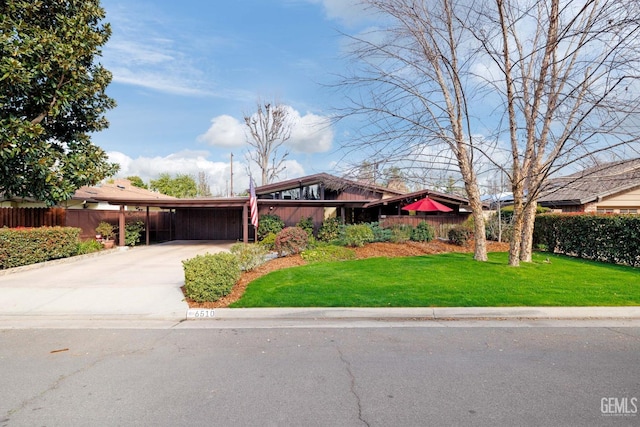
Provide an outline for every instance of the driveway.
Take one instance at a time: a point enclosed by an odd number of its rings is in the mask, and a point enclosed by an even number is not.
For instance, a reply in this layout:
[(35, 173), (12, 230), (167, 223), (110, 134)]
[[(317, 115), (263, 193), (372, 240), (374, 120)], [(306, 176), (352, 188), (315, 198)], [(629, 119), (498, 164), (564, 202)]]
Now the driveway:
[(98, 319), (138, 319), (173, 320), (184, 319), (188, 306), (180, 289), (184, 282), (184, 275), (181, 261), (205, 253), (213, 253), (228, 250), (234, 242), (208, 241), (174, 241), (150, 246), (139, 246), (129, 250), (116, 249), (91, 255), (83, 256), (0, 272), (0, 317), (30, 317)]

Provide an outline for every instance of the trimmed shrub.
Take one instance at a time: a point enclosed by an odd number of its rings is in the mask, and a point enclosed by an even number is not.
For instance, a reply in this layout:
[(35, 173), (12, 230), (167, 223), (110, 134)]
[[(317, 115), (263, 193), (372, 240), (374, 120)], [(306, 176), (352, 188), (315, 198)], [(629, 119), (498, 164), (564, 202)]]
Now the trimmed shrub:
[(336, 217), (328, 218), (324, 220), (322, 225), (319, 230), (318, 235), (318, 239), (325, 242), (330, 242), (335, 241), (340, 239), (342, 220)]
[(625, 215), (596, 215), (590, 214), (570, 215), (566, 214), (558, 215), (549, 214), (537, 216), (534, 229), (534, 244), (544, 247), (551, 252), (555, 252), (577, 257), (605, 262), (625, 264), (632, 266), (640, 266), (640, 217)]
[(296, 227), (302, 228), (307, 233), (310, 238), (313, 236), (314, 226), (313, 218), (311, 217), (304, 217), (300, 219), (296, 225)]
[(284, 229), (285, 225), (284, 221), (277, 215), (273, 214), (267, 214), (259, 216), (259, 223), (257, 232), (259, 241), (263, 240), (270, 232), (276, 235), (282, 230)]
[(230, 253), (217, 253), (213, 254), (198, 255), (194, 258), (182, 261), (185, 277), (185, 292), (186, 296), (197, 302), (211, 302), (216, 301), (230, 293), (234, 285), (240, 277), (241, 273), (240, 264), (238, 257)]
[(230, 251), (233, 254), (237, 256), (240, 265), (241, 271), (251, 271), (265, 262), (265, 257), (268, 251), (264, 246), (257, 244), (251, 244), (237, 243), (231, 246)]
[(107, 222), (103, 221), (101, 221), (97, 227), (95, 229), (96, 233), (100, 235), (103, 239), (108, 240), (113, 240), (115, 233), (115, 227), (111, 224)]
[(291, 255), (300, 253), (307, 247), (308, 241), (308, 235), (304, 230), (298, 227), (286, 227), (276, 236), (275, 245), (275, 249), (279, 256)]
[(0, 228), (0, 269), (4, 269), (43, 262), (49, 260), (69, 257), (77, 254), (79, 241), (80, 229), (71, 227), (42, 227), (38, 228)]
[(276, 234), (274, 233), (268, 233), (263, 239), (258, 242), (258, 245), (262, 246), (264, 248), (268, 251), (273, 251), (275, 247)]
[(448, 237), (450, 242), (457, 245), (462, 246), (466, 245), (471, 237), (472, 233), (468, 228), (462, 225), (457, 225), (450, 229), (448, 233)]
[(356, 225), (352, 225), (346, 226), (345, 231), (344, 241), (347, 246), (361, 247), (368, 243), (373, 242), (374, 238), (374, 233), (368, 225), (364, 224), (358, 224)]
[(102, 250), (102, 244), (98, 241), (94, 239), (86, 240), (78, 243), (78, 247), (77, 254), (80, 255), (92, 253)]
[(371, 229), (374, 235), (373, 242), (390, 242), (393, 236), (392, 230), (388, 228), (384, 228), (380, 226), (379, 222), (372, 222), (367, 224)]
[(411, 236), (411, 240), (421, 242), (428, 242), (434, 239), (435, 235), (435, 231), (433, 227), (425, 221), (421, 221), (413, 230)]
[(323, 245), (325, 246), (320, 246), (313, 249), (306, 250), (301, 253), (301, 257), (306, 261), (310, 263), (321, 262), (331, 262), (348, 260), (352, 260), (356, 258), (356, 254), (354, 250), (342, 246), (330, 245)]

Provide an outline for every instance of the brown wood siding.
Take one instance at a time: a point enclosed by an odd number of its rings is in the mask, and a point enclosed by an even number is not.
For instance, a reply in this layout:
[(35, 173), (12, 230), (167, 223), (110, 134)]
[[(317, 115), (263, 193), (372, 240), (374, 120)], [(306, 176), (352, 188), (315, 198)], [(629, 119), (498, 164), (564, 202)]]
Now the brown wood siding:
[(266, 205), (261, 205), (259, 208), (259, 214), (262, 215), (266, 214), (277, 215), (283, 220), (286, 226), (295, 226), (300, 220), (302, 218), (313, 217), (314, 231), (317, 233), (324, 219), (324, 207), (300, 207), (278, 206), (270, 207)]
[[(102, 220), (118, 227), (119, 211), (109, 210), (80, 210), (74, 209), (67, 211), (67, 220), (66, 225), (72, 227), (77, 227), (82, 230), (81, 235), (81, 239), (87, 239), (95, 237), (95, 229)], [(167, 211), (151, 211), (149, 214), (149, 234), (151, 242), (161, 242), (171, 240), (171, 214)], [(125, 223), (139, 221), (145, 222), (146, 218), (146, 211), (125, 211)], [(143, 233), (140, 244), (144, 244), (145, 240), (145, 234)]]
[(400, 216), (388, 216), (380, 220), (380, 226), (387, 228), (401, 224), (407, 224), (416, 227), (421, 221), (425, 221), (433, 227), (436, 233), (436, 237), (448, 238), (448, 230), (452, 227), (463, 223), (468, 218), (469, 214), (460, 214), (458, 215), (435, 215), (413, 216), (404, 215)]
[(213, 209), (200, 208), (196, 209), (176, 209), (176, 223), (175, 238), (179, 240), (242, 240), (242, 209)]
[(7, 227), (11, 228), (18, 227), (32, 227), (55, 226), (65, 226), (65, 218), (66, 210), (62, 208), (0, 208), (0, 227)]

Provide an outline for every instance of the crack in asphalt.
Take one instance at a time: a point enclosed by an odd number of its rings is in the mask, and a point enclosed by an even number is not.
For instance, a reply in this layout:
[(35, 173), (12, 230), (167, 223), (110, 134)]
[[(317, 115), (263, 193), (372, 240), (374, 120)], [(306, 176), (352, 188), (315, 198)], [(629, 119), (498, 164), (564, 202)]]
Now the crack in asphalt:
[(339, 346), (335, 345), (338, 352), (340, 359), (344, 364), (347, 372), (350, 378), (350, 391), (355, 397), (358, 410), (358, 417), (361, 422), (368, 427), (371, 425), (363, 418), (362, 409), (361, 399), (356, 390), (356, 380), (355, 376), (352, 371), (350, 361), (346, 359), (344, 355)]

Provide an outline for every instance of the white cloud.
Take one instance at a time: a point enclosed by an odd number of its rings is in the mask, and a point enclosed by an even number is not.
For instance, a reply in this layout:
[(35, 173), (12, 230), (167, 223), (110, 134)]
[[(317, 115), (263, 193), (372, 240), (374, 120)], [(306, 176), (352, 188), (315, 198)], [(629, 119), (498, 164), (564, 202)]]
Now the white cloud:
[(344, 24), (349, 25), (354, 25), (362, 22), (368, 19), (368, 15), (360, 0), (308, 0), (312, 3), (317, 4), (322, 4), (327, 18), (339, 21)]
[[(180, 174), (190, 175), (197, 180), (198, 172), (205, 172), (213, 195), (217, 197), (228, 197), (230, 189), (230, 164), (226, 162), (214, 162), (208, 159), (209, 152), (185, 150), (162, 157), (139, 157), (134, 159), (120, 152), (108, 152), (109, 161), (117, 163), (122, 167), (116, 177), (139, 176), (147, 184), (152, 180), (158, 178), (161, 173), (168, 173), (173, 176)], [(244, 192), (249, 186), (249, 180), (245, 163), (241, 161), (234, 161), (233, 170), (233, 190), (235, 194)], [(279, 179), (283, 180), (304, 176), (305, 171), (302, 165), (295, 160), (286, 160), (285, 167)], [(254, 170), (256, 165), (252, 165), (252, 172), (254, 176), (261, 176)]]
[[(290, 138), (285, 145), (296, 153), (316, 153), (325, 152), (331, 149), (334, 137), (329, 118), (311, 113), (301, 116), (299, 112), (289, 106), (289, 118), (294, 122)], [(207, 143), (212, 146), (227, 148), (242, 147), (246, 145), (246, 128), (244, 123), (228, 115), (222, 115), (212, 118), (210, 128), (203, 134), (198, 137), (198, 141)]]
[(229, 148), (240, 147), (244, 146), (246, 142), (245, 135), (244, 124), (239, 122), (237, 119), (228, 115), (221, 115), (212, 119), (210, 127), (205, 134), (203, 134), (198, 137), (198, 141), (206, 143), (213, 146)]

